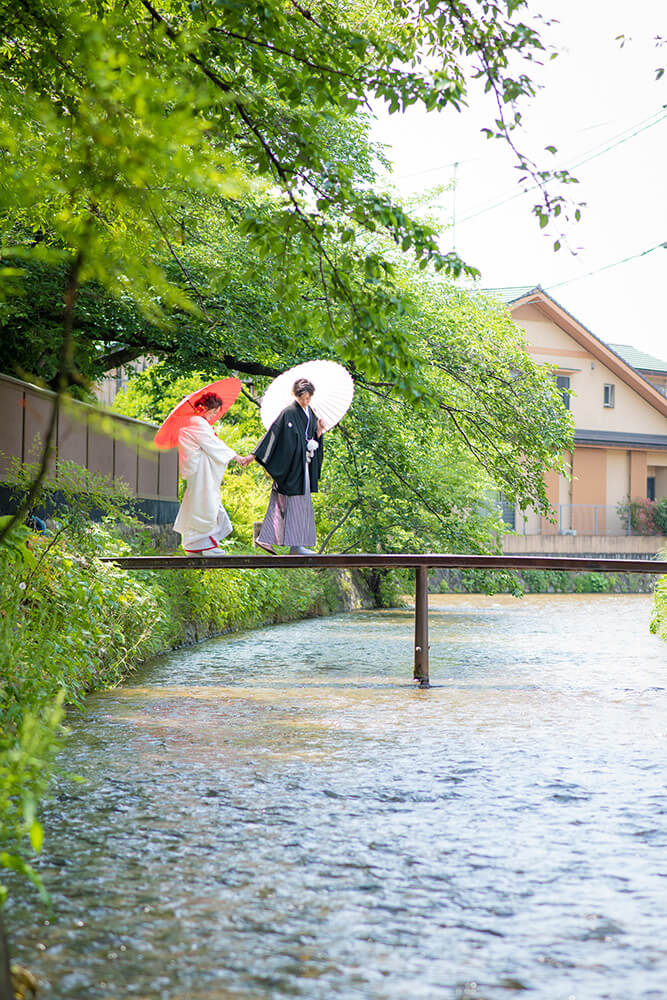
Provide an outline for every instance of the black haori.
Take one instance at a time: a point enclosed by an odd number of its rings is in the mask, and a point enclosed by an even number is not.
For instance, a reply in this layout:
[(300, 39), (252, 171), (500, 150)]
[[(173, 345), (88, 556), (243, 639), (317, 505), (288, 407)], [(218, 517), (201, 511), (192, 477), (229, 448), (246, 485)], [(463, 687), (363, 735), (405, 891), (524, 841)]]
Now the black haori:
[[(309, 493), (317, 492), (323, 457), (323, 438), (317, 439), (317, 417), (311, 409), (306, 413), (296, 400), (279, 415), (259, 443), (254, 452), (256, 460), (266, 469), (273, 479), (279, 492), (287, 496), (304, 495), (304, 470), (308, 465)], [(308, 441), (316, 442), (318, 446), (314, 452), (311, 461), (307, 463)]]

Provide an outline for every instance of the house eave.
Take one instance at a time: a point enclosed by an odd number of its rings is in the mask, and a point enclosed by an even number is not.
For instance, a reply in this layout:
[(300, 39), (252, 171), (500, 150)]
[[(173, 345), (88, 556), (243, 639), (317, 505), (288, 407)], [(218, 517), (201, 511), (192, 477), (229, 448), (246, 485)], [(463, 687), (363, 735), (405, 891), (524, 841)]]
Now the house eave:
[(667, 435), (646, 434), (631, 432), (581, 429), (576, 428), (574, 438), (575, 446), (604, 447), (614, 447), (635, 450), (645, 450), (649, 451), (662, 450), (667, 451)]

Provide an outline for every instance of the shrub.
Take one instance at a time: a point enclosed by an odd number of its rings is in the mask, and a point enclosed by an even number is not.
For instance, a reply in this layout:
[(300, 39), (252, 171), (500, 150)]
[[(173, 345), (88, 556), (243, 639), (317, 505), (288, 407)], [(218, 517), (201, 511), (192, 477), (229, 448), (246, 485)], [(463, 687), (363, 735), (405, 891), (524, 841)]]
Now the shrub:
[(617, 582), (617, 577), (612, 574), (606, 574), (591, 572), (576, 575), (574, 581), (574, 591), (577, 593), (606, 593), (613, 592)]
[(665, 497), (655, 502), (653, 513), (654, 521), (660, 534), (667, 535), (667, 497)]
[(617, 506), (617, 513), (624, 523), (629, 522), (632, 533), (643, 535), (667, 534), (667, 497), (657, 501), (646, 499), (629, 500), (629, 499)]
[[(658, 581), (654, 593), (654, 601), (652, 617), (650, 627), (652, 632), (667, 641), (667, 576), (661, 576)], [(662, 559), (667, 559), (667, 549), (660, 553)]]

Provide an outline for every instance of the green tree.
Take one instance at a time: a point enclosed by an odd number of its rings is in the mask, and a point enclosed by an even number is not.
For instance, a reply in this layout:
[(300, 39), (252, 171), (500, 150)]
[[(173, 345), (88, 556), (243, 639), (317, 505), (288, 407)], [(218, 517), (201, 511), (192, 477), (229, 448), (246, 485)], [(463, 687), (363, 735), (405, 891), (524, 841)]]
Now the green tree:
[[(0, 200), (4, 224), (3, 255), (12, 262), (4, 277), (16, 281), (19, 260), (64, 260), (68, 272), (63, 285), (73, 295), (80, 284), (93, 279), (122, 298), (133, 297), (151, 321), (163, 321), (170, 308), (197, 309), (198, 296), (184, 272), (177, 283), (160, 266), (167, 255), (183, 273), (176, 250), (187, 228), (194, 200), (212, 199), (219, 224), (224, 215), (274, 261), (287, 254), (283, 292), (299, 302), (302, 277), (317, 285), (355, 332), (336, 330), (357, 360), (372, 371), (395, 374), (397, 363), (415, 364), (403, 348), (400, 330), (387, 321), (402, 306), (391, 263), (358, 236), (379, 231), (420, 263), (454, 275), (471, 270), (453, 253), (441, 253), (434, 232), (373, 187), (373, 153), (365, 137), (364, 110), (370, 98), (384, 100), (394, 112), (416, 101), (433, 110), (463, 107), (471, 80), (479, 76), (500, 102), (491, 132), (513, 143), (514, 101), (533, 92), (533, 82), (521, 68), (543, 50), (535, 28), (519, 19), (524, 2), (421, 3), (367, 2), (297, 4), (294, 0), (193, 2), (136, 0), (78, 3), (4, 0), (5, 41), (1, 50), (3, 114), (0, 120), (0, 144), (5, 150)], [(552, 177), (518, 154), (521, 170), (535, 175), (543, 186)], [(564, 200), (544, 194), (541, 217), (561, 209)], [(389, 349), (378, 354), (372, 341), (377, 336)]]
[[(543, 477), (545, 467), (562, 470), (561, 453), (571, 439), (571, 420), (547, 372), (536, 366), (523, 347), (521, 335), (499, 302), (421, 278), (406, 268), (401, 277), (411, 302), (410, 311), (395, 321), (404, 323), (422, 359), (412, 382), (417, 399), (406, 400), (389, 384), (373, 381), (358, 373), (354, 404), (338, 430), (328, 438), (322, 501), (319, 514), (321, 540), (333, 530), (332, 544), (338, 549), (413, 551), (450, 548), (460, 551), (486, 551), (499, 527), (497, 506), (492, 500), (499, 490), (525, 507), (531, 504), (548, 513)], [(131, 416), (159, 421), (184, 394), (209, 380), (211, 372), (185, 379), (172, 357), (131, 380), (128, 390), (118, 398), (115, 406)], [(247, 400), (229, 410), (222, 433), (226, 436), (230, 425), (238, 425), (237, 449), (250, 448), (262, 432), (256, 408)], [(322, 345), (316, 337), (304, 333), (298, 344), (303, 357), (314, 356)], [(256, 377), (250, 396), (260, 397), (268, 378)]]
[[(42, 366), (60, 397), (78, 378), (78, 369), (130, 357), (140, 347), (130, 301), (142, 310), (141, 329), (164, 330), (171, 322), (187, 328), (187, 316), (223, 340), (229, 328), (207, 306), (179, 250), (193, 218), (208, 210), (215, 226), (247, 237), (267, 265), (291, 335), (310, 324), (331, 341), (335, 354), (371, 378), (391, 382), (399, 393), (412, 395), (420, 357), (404, 324), (394, 322), (408, 307), (393, 261), (370, 236), (378, 233), (421, 267), (452, 276), (475, 271), (452, 252), (441, 252), (433, 229), (412, 217), (373, 184), (374, 153), (366, 139), (365, 112), (370, 99), (384, 101), (393, 112), (417, 102), (431, 110), (463, 109), (469, 88), (479, 81), (496, 101), (488, 134), (506, 140), (515, 150), (520, 171), (536, 180), (543, 196), (535, 209), (542, 223), (563, 211), (564, 198), (549, 193), (549, 182), (571, 178), (537, 168), (514, 145), (520, 117), (514, 103), (535, 90), (528, 68), (544, 47), (522, 0), (421, 1), (416, 4), (391, 0), (301, 3), (296, 0), (159, 0), (49, 0), (0, 0), (5, 39), (0, 47), (0, 210), (4, 283), (8, 294), (23, 291), (29, 302), (13, 353), (14, 364)], [(75, 307), (80, 289), (92, 283), (114, 295), (121, 307), (107, 307), (112, 324), (119, 314), (127, 321), (98, 341), (84, 336)], [(35, 267), (46, 267), (40, 278), (62, 282), (63, 318), (60, 337), (53, 305), (42, 323), (29, 311)], [(37, 357), (21, 356), (28, 328), (47, 338)], [(222, 355), (241, 372), (257, 363), (246, 340), (240, 357)], [(56, 424), (48, 429), (42, 475)]]

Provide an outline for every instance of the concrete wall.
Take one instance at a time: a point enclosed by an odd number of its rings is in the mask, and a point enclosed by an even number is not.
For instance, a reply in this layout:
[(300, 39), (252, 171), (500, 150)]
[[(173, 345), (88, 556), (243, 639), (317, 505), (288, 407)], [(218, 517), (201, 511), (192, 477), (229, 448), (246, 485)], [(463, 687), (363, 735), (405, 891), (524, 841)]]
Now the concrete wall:
[[(68, 401), (59, 412), (51, 470), (57, 484), (58, 463), (69, 460), (118, 482), (124, 482), (141, 502), (139, 506), (150, 520), (161, 523), (173, 520), (178, 504), (178, 451), (158, 452), (152, 444), (156, 426), (80, 402)], [(55, 397), (54, 393), (0, 374), (0, 481), (7, 481), (12, 457), (24, 462), (35, 462), (40, 460), (42, 445), (45, 440)]]
[(667, 549), (667, 536), (585, 536), (551, 535), (547, 536), (505, 535), (502, 539), (502, 554), (594, 556), (615, 556), (627, 558), (649, 558)]

